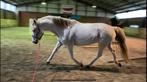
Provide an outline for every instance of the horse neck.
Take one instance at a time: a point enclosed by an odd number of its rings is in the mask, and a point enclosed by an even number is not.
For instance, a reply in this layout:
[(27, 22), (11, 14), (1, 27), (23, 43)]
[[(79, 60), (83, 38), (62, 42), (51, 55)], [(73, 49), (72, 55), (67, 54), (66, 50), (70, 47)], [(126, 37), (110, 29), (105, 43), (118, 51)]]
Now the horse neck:
[(63, 29), (59, 27), (56, 26), (54, 27), (53, 28), (51, 31), (52, 32), (58, 37), (62, 37), (64, 33), (64, 29)]
[(55, 25), (50, 26), (46, 27), (41, 27), (42, 30), (49, 31), (53, 33), (58, 37), (62, 37), (63, 35), (64, 29), (61, 28)]

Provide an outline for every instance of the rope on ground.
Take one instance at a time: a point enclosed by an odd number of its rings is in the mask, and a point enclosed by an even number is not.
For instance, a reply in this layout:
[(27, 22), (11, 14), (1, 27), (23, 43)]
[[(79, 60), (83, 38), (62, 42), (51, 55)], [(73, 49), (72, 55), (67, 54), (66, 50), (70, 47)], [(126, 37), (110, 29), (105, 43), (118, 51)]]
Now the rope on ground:
[(36, 78), (37, 76), (37, 72), (38, 66), (40, 59), (39, 61), (40, 57), (40, 53), (41, 55), (40, 50), (40, 41), (37, 48), (35, 51), (35, 63), (33, 71), (32, 80), (32, 82), (34, 82), (38, 79)]

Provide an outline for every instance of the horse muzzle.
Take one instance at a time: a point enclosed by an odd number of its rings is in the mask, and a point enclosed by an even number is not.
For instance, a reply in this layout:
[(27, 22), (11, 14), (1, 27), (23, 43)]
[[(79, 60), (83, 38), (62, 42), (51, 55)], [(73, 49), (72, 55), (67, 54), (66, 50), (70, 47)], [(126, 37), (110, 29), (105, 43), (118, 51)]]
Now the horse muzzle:
[(32, 37), (32, 43), (37, 44), (38, 42), (38, 40), (37, 39)]
[(37, 41), (32, 41), (32, 43), (37, 44), (39, 42)]
[(39, 40), (41, 40), (42, 37), (44, 33), (41, 33), (36, 36), (32, 35), (32, 43), (37, 44)]

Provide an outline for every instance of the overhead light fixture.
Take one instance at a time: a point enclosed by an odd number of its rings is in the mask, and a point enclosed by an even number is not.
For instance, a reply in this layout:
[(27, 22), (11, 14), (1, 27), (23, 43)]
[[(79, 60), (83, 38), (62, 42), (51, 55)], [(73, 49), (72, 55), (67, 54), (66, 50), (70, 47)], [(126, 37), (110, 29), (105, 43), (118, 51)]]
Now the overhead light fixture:
[(46, 2), (42, 1), (44, 2), (41, 2), (42, 5), (46, 5)]
[(92, 8), (96, 8), (95, 4), (94, 6), (93, 4)]

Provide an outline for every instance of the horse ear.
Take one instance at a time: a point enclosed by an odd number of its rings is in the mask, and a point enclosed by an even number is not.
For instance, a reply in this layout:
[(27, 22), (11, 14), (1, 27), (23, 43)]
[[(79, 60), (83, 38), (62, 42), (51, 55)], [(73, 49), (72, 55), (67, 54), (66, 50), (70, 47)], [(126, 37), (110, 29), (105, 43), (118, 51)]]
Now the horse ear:
[(29, 24), (37, 24), (36, 19), (34, 19), (30, 18), (29, 20)]
[(30, 29), (34, 29), (34, 25), (38, 24), (37, 23), (36, 19), (34, 19), (30, 18), (29, 21), (29, 25)]
[(36, 19), (33, 19), (33, 23), (36, 25), (37, 24)]

